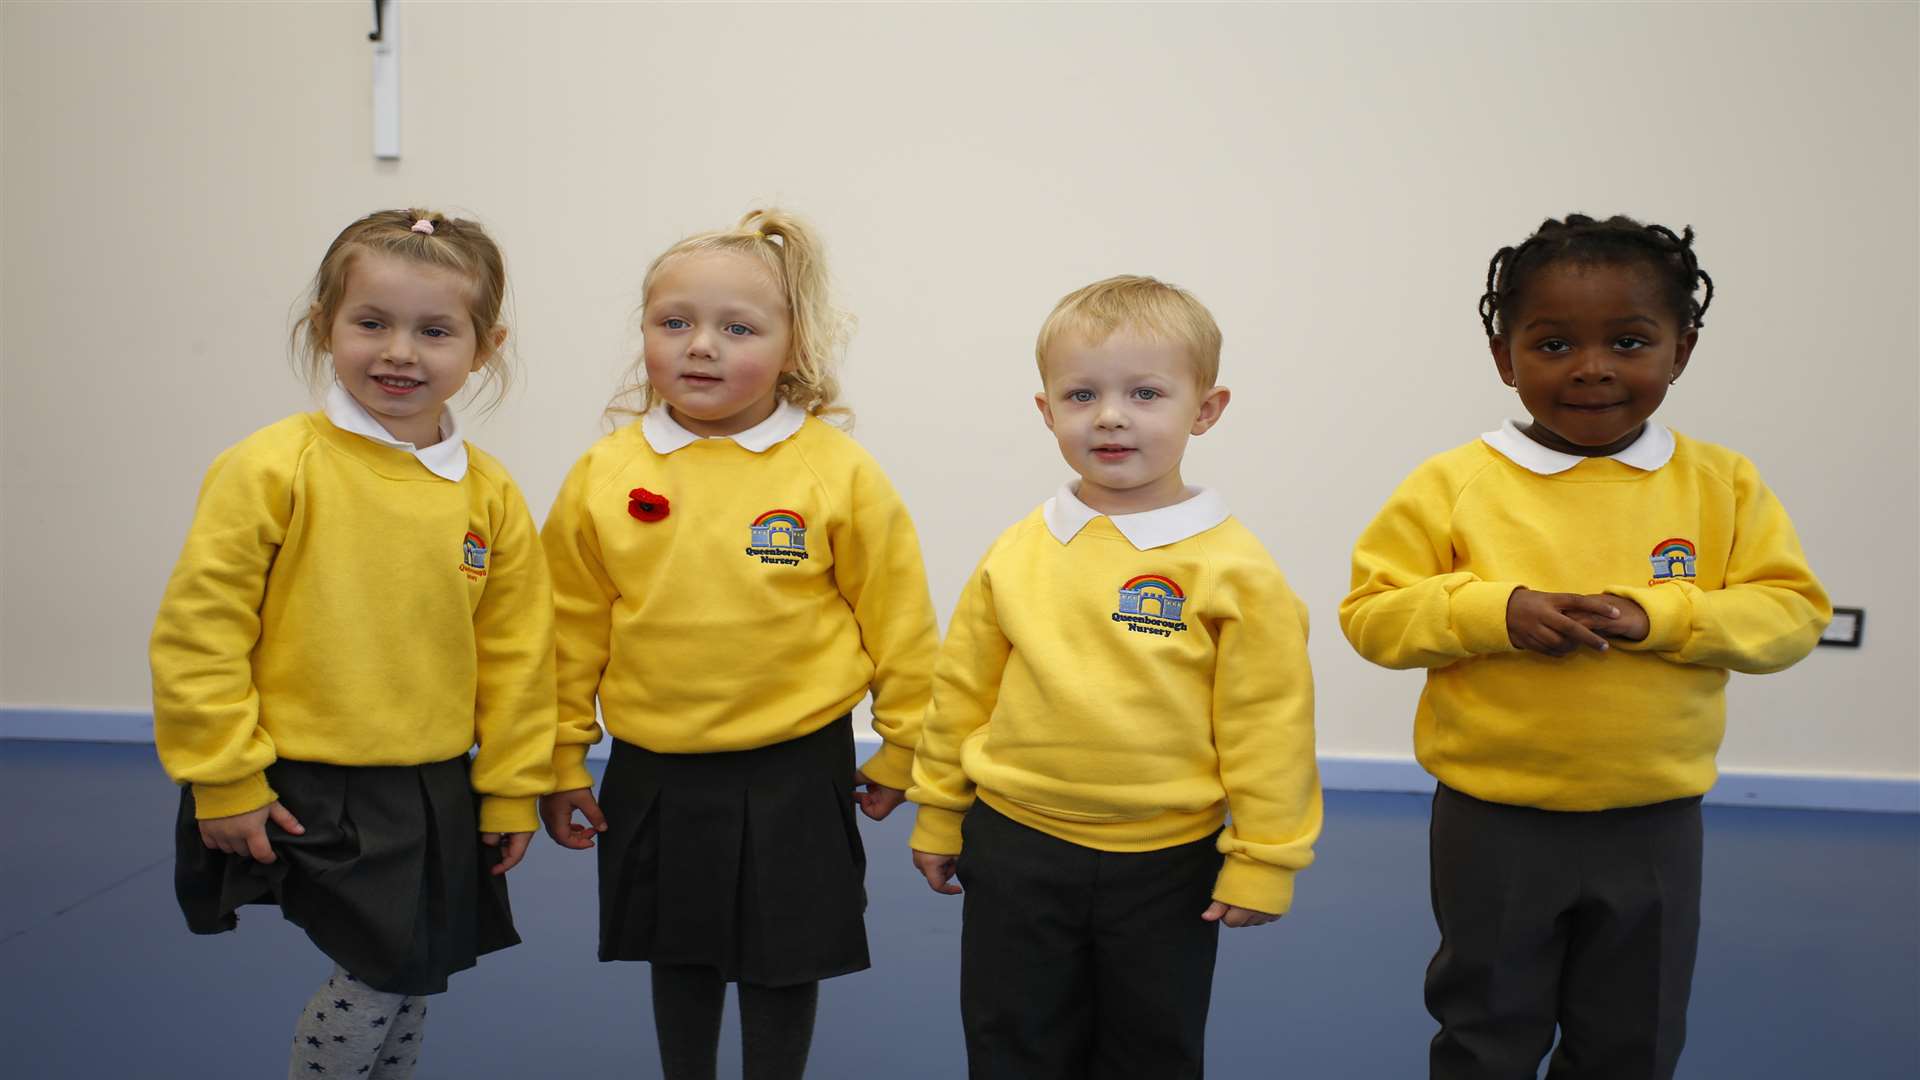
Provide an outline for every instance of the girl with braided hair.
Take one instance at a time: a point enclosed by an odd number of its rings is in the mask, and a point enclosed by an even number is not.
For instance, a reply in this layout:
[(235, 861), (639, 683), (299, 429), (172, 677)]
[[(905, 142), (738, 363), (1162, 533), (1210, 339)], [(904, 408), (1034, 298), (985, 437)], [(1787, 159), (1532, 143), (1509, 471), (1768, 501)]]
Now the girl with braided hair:
[(1808, 654), (1832, 613), (1784, 510), (1743, 455), (1677, 434), (1650, 419), (1691, 360), (1714, 287), (1693, 253), (1693, 235), (1617, 216), (1603, 221), (1578, 214), (1546, 222), (1527, 240), (1493, 255), (1479, 309), (1497, 372), (1530, 415), (1422, 463), (1402, 484), (1358, 540), (1340, 624), (1357, 651), (1378, 665), (1427, 670), (1415, 718), (1416, 757), (1438, 781), (1430, 828), (1432, 901), (1442, 941), (1425, 977), (1428, 1009), (1441, 1024), (1429, 1052), (1433, 1078), (1531, 1078), (1559, 1032), (1549, 1080), (1648, 1080), (1673, 1077), (1681, 1050), (1698, 936), (1702, 847), (1700, 797), (1713, 785), (1724, 728), (1727, 672), (1777, 672)]

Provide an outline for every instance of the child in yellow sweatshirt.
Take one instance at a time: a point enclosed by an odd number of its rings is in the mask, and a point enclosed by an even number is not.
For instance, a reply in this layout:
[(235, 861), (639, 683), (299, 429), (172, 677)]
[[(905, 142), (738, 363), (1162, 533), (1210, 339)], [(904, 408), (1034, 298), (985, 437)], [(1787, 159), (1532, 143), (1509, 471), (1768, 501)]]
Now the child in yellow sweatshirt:
[(1417, 759), (1439, 780), (1431, 821), (1432, 897), (1443, 942), (1426, 973), (1427, 1006), (1441, 1025), (1429, 1053), (1434, 1078), (1531, 1077), (1560, 1029), (1551, 1080), (1671, 1078), (1681, 1050), (1699, 923), (1702, 794), (1712, 786), (1724, 725), (1726, 672), (1777, 672), (1808, 654), (1832, 613), (1784, 510), (1741, 454), (1679, 435), (1649, 419), (1688, 366), (1713, 289), (1685, 234), (1619, 217), (1603, 221), (1575, 214), (1494, 255), (1480, 308), (1497, 370), (1531, 416), (1428, 460), (1407, 478), (1358, 541), (1340, 623), (1356, 649), (1375, 664), (1428, 670), (1414, 723)]
[(1219, 927), (1267, 924), (1289, 910), (1295, 873), (1310, 863), (1321, 824), (1305, 610), (1255, 536), (1231, 515), (1218, 492), (1186, 486), (1180, 468), (1187, 440), (1217, 423), (1230, 397), (1216, 382), (1222, 336), (1208, 311), (1188, 293), (1147, 277), (1115, 277), (1075, 291), (1058, 304), (1039, 333), (1040, 412), (1078, 479), (999, 537), (964, 588), (939, 657), (908, 796), (919, 805), (912, 859), (935, 891), (966, 894), (962, 941), (962, 1021), (974, 1077), (1199, 1078)]
[(449, 402), (475, 374), (502, 375), (504, 260), (479, 224), (420, 210), (387, 210), (360, 219), (339, 233), (322, 261), (301, 326), (311, 380), (326, 391), (325, 408), (267, 426), (221, 454), (207, 472), (182, 554), (167, 587), (151, 640), (156, 746), (165, 769), (183, 788), (176, 832), (178, 900), (194, 933), (233, 930), (240, 905), (277, 904), (335, 964), (297, 1022), (289, 1075), (412, 1076), (429, 995), (482, 954), (517, 943), (502, 875), (520, 861), (537, 822), (536, 798), (551, 789), (554, 722), (552, 599), (540, 541), (518, 488), (498, 461), (465, 442)]
[[(555, 792), (541, 802), (548, 834), (570, 849), (598, 848), (601, 961), (649, 960), (656, 1034), (666, 1080), (713, 1077), (727, 982), (737, 985), (746, 1075), (799, 1078), (807, 1060), (821, 980), (867, 968), (863, 850), (853, 807), (881, 819), (903, 802), (938, 636), (916, 534), (902, 502), (875, 459), (823, 416), (836, 410), (843, 317), (831, 304), (823, 248), (816, 230), (778, 209), (749, 212), (735, 227), (685, 237), (653, 261), (643, 284), (642, 416), (594, 445), (571, 469), (542, 531), (554, 572), (559, 703)], [(856, 770), (850, 711), (869, 694), (881, 749)], [(596, 799), (584, 757), (602, 733), (595, 705), (615, 743)]]

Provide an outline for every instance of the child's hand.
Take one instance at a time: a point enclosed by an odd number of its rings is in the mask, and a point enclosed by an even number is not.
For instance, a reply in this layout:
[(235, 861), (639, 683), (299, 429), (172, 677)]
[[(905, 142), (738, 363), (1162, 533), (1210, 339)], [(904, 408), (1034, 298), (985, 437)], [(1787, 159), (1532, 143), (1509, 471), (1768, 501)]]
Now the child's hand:
[[(555, 842), (572, 849), (583, 850), (594, 847), (596, 835), (608, 828), (591, 788), (577, 788), (553, 793), (540, 797), (539, 810), (546, 832)], [(584, 816), (591, 827), (580, 825), (572, 820), (572, 814), (576, 809)]]
[(267, 806), (242, 814), (201, 820), (198, 824), (203, 843), (207, 848), (245, 857), (267, 864), (275, 862), (277, 857), (271, 848), (265, 832), (265, 824), (270, 819), (289, 834), (302, 835), (305, 829), (280, 802), (276, 801)]
[(504, 875), (523, 859), (531, 839), (532, 832), (499, 833), (487, 832), (479, 834), (481, 842), (491, 847), (501, 847), (504, 840), (504, 849), (501, 862), (491, 869), (491, 873), (496, 876)]
[(1571, 613), (1575, 619), (1601, 635), (1627, 641), (1643, 641), (1650, 631), (1650, 623), (1645, 610), (1632, 599), (1620, 596), (1606, 595), (1593, 598), (1602, 600), (1616, 609), (1618, 614), (1610, 619), (1583, 612)]
[(1278, 920), (1282, 916), (1228, 904), (1216, 900), (1202, 913), (1201, 919), (1211, 922), (1219, 922), (1228, 927), (1233, 928), (1264, 925)]
[(882, 820), (907, 799), (904, 790), (883, 785), (870, 780), (863, 772), (857, 772), (854, 778), (856, 790), (864, 786), (865, 791), (855, 790), (853, 797), (866, 815), (873, 820)]
[(1563, 656), (1583, 646), (1603, 652), (1609, 648), (1607, 641), (1583, 621), (1588, 617), (1612, 621), (1622, 616), (1619, 599), (1614, 597), (1540, 592), (1522, 587), (1511, 593), (1507, 609), (1508, 636), (1515, 647), (1551, 656)]
[(936, 892), (948, 895), (962, 894), (962, 888), (951, 881), (956, 872), (957, 856), (936, 854), (913, 850), (912, 855), (913, 864), (925, 877), (930, 887)]

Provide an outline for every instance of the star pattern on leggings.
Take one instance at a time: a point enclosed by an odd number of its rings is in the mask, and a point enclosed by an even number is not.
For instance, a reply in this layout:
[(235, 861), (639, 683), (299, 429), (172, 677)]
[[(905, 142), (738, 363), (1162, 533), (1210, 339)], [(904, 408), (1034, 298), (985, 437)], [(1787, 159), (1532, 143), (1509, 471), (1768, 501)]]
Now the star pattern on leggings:
[(316, 1047), (320, 1047), (322, 1044), (318, 1038), (313, 1036), (308, 1036), (306, 1042), (309, 1046)]
[(417, 1033), (411, 1033), (411, 1032), (402, 1036), (400, 1040), (401, 1043), (405, 1043), (413, 1041)]
[(376, 1017), (373, 1021), (372, 1019), (370, 1026), (376, 1028), (383, 1027), (388, 1023), (388, 1018), (384, 1017)]
[(382, 1063), (390, 1065), (400, 1065), (401, 1059), (397, 1054), (384, 1059)]
[(308, 1071), (318, 1073), (323, 1073), (327, 1072), (326, 1067), (316, 1062), (308, 1062)]
[(333, 1008), (340, 1011), (347, 1012), (351, 1012), (354, 1007), (353, 1003), (345, 999), (336, 999), (333, 1003)]

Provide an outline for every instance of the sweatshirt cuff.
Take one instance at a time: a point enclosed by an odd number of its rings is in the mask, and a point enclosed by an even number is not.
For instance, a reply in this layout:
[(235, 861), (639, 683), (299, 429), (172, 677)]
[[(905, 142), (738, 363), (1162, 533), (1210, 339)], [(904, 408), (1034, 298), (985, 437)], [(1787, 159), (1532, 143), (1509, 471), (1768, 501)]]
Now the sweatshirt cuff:
[(903, 791), (912, 785), (913, 750), (890, 742), (883, 742), (880, 749), (859, 769), (871, 782), (898, 789)]
[(962, 849), (961, 826), (965, 813), (922, 805), (917, 808), (916, 822), (910, 837), (910, 846), (913, 850), (940, 855), (958, 855)]
[(553, 759), (555, 782), (554, 791), (566, 791), (593, 787), (593, 779), (585, 764), (588, 748), (587, 744), (563, 744), (555, 747)]
[(257, 773), (238, 781), (227, 784), (204, 784), (196, 783), (192, 785), (196, 819), (203, 820), (232, 816), (252, 812), (277, 801), (277, 795), (266, 780), (264, 773)]
[(1242, 855), (1226, 855), (1212, 895), (1214, 900), (1235, 906), (1274, 915), (1285, 915), (1290, 908), (1293, 895), (1295, 871), (1257, 862)]
[(1450, 595), (1450, 617), (1455, 631), (1465, 648), (1474, 655), (1506, 653), (1517, 651), (1509, 635), (1507, 609), (1512, 593), (1520, 587), (1517, 583), (1472, 581), (1459, 587)]
[(1632, 600), (1646, 612), (1649, 625), (1648, 635), (1640, 641), (1615, 640), (1615, 644), (1623, 650), (1671, 653), (1682, 649), (1692, 635), (1692, 603), (1684, 587), (1676, 584), (1670, 585), (1609, 588), (1605, 592)]
[(529, 797), (481, 796), (478, 818), (479, 832), (511, 833), (532, 832), (539, 830), (539, 819), (537, 809), (537, 799)]

